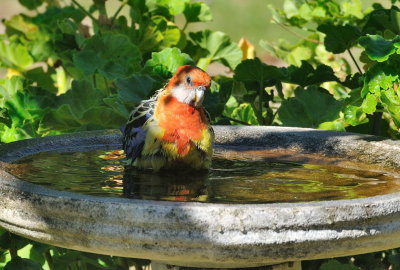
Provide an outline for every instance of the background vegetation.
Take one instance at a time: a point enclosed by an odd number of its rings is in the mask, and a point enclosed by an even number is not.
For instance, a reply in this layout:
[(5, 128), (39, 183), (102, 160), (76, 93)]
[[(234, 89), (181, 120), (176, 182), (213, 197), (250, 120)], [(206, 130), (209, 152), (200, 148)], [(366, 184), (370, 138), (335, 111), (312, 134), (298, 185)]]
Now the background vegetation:
[[(395, 0), (385, 6), (379, 3), (362, 6), (361, 0), (285, 0), (282, 6), (270, 6), (271, 17), (276, 26), (290, 34), (290, 38), (278, 39), (279, 32), (271, 31), (256, 46), (259, 55), (269, 52), (277, 64), (269, 64), (254, 56), (254, 47), (246, 42), (237, 43), (223, 32), (208, 29), (206, 23), (212, 20), (211, 8), (206, 3), (187, 0), (137, 0), (115, 1), (118, 5), (111, 9), (105, 0), (82, 1), (76, 0), (18, 0), (26, 11), (4, 20), (5, 33), (0, 36), (0, 66), (6, 70), (4, 78), (0, 79), (0, 140), (4, 143), (27, 138), (96, 129), (117, 128), (126, 121), (129, 111), (141, 100), (149, 97), (166, 82), (178, 66), (185, 64), (195, 64), (206, 70), (214, 68), (214, 82), (205, 103), (214, 124), (277, 125), (308, 127), (373, 134), (394, 138), (399, 138), (400, 118), (400, 98), (398, 90), (400, 69), (400, 11)], [(40, 244), (16, 236), (0, 229), (0, 267), (11, 269), (126, 269), (130, 266), (141, 267), (149, 262), (143, 260), (127, 259), (72, 251)], [(304, 269), (400, 269), (398, 249), (378, 253), (328, 260), (303, 262)], [(237, 18), (228, 18), (231, 25), (235, 25)], [(264, 20), (259, 27), (269, 24)], [(233, 7), (229, 5), (224, 8), (228, 10)]]

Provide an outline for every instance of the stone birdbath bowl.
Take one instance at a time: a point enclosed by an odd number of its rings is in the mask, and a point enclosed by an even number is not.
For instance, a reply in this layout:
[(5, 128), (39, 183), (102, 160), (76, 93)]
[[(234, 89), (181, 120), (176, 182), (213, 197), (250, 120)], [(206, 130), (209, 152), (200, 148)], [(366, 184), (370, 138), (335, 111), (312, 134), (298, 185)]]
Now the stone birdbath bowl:
[[(366, 198), (298, 203), (231, 204), (159, 201), (90, 196), (54, 190), (23, 181), (0, 169), (0, 226), (12, 232), (37, 241), (66, 248), (96, 253), (136, 258), (144, 258), (163, 264), (202, 268), (246, 268), (290, 262), (283, 267), (300, 270), (300, 261), (365, 253), (398, 247), (400, 242), (400, 193), (394, 193)], [(289, 149), (306, 153), (317, 153), (327, 156), (337, 156), (390, 168), (400, 167), (400, 143), (378, 137), (348, 133), (296, 128), (272, 127), (215, 126), (216, 144), (255, 147)], [(99, 149), (120, 149), (121, 134), (115, 130), (103, 131), (87, 132), (26, 140), (0, 146), (0, 161), (6, 163), (15, 161), (25, 156), (45, 151), (77, 151)]]

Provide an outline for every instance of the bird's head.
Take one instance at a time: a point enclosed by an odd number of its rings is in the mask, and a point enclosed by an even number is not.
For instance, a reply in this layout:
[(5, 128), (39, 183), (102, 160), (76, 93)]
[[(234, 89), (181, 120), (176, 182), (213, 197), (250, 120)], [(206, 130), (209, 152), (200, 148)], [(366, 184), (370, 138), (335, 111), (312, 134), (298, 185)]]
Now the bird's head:
[(189, 65), (185, 65), (178, 68), (174, 76), (171, 78), (166, 87), (167, 91), (180, 102), (187, 104), (194, 107), (200, 107), (204, 99), (205, 91), (208, 90), (211, 84), (211, 78), (206, 72), (199, 68)]

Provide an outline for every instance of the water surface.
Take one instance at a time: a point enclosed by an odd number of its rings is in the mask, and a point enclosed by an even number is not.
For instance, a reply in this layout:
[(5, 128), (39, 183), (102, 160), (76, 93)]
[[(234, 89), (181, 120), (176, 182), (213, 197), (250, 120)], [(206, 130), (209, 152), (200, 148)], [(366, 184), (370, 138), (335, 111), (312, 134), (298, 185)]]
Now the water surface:
[(385, 170), (377, 166), (359, 163), (312, 154), (302, 154), (286, 150), (241, 150), (217, 148), (214, 155), (212, 169), (207, 173), (189, 173), (177, 174), (173, 172), (163, 172), (157, 173), (124, 168), (122, 151), (94, 151), (63, 153), (45, 152), (26, 157), (8, 166), (7, 170), (16, 176), (27, 181), (55, 189), (99, 196), (122, 197), (141, 199), (178, 201), (193, 201), (219, 203), (258, 203), (314, 201), (359, 198), (396, 192), (400, 191), (400, 172)]

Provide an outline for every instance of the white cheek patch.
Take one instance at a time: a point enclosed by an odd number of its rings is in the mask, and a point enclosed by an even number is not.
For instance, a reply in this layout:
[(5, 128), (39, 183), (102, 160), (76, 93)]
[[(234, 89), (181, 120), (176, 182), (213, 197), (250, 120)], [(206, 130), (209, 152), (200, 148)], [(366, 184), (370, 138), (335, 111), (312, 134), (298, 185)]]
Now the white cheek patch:
[(184, 86), (180, 85), (172, 89), (172, 96), (173, 96), (179, 101), (186, 104), (190, 104), (195, 98), (196, 94), (195, 91), (189, 90), (187, 90)]

